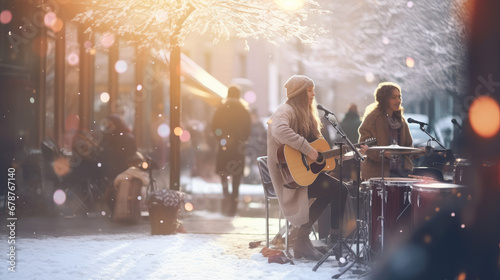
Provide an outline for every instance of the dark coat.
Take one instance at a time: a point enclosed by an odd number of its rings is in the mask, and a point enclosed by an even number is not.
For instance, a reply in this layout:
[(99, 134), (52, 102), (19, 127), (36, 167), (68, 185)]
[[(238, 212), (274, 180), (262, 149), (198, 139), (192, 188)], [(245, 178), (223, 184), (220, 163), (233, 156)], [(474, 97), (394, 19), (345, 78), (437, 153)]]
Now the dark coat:
[(361, 124), (361, 122), (360, 118), (358, 114), (354, 112), (347, 112), (344, 118), (340, 124), (343, 130), (348, 138), (352, 143), (356, 143), (358, 141), (359, 137), (358, 129)]
[(132, 133), (119, 117), (115, 115), (109, 115), (103, 123), (102, 133), (103, 131), (103, 139), (101, 144), (102, 150), (101, 154), (102, 168), (105, 176), (113, 180), (119, 174), (127, 169), (128, 167), (127, 161), (131, 159), (136, 154), (137, 150), (134, 137)]
[[(366, 116), (359, 129), (360, 138), (358, 142), (362, 142), (369, 138), (376, 137), (378, 146), (386, 146), (390, 145), (389, 128), (387, 118), (379, 109), (375, 109)], [(376, 150), (368, 150), (366, 154), (367, 156), (365, 160), (361, 163), (361, 175), (364, 180), (376, 177), (381, 177), (381, 162), (380, 151)], [(412, 137), (407, 122), (403, 119), (403, 125), (400, 130), (400, 141), (399, 145), (402, 146), (413, 147)], [(413, 170), (413, 165), (411, 160), (408, 156), (404, 156), (404, 169)], [(384, 177), (389, 175), (389, 159), (384, 158)]]
[(251, 132), (251, 120), (248, 108), (242, 100), (235, 98), (227, 98), (219, 105), (214, 114), (212, 122), (212, 130), (215, 134), (218, 140), (218, 151), (216, 161), (216, 173), (223, 176), (232, 175), (242, 175), (245, 165), (246, 142)]

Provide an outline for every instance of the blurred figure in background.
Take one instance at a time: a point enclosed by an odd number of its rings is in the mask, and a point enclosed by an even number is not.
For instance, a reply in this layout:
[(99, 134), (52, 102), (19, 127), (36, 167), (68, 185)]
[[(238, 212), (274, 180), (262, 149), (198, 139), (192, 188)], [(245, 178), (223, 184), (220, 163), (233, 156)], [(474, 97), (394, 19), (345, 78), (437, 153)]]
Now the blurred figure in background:
[(252, 124), (251, 129), (251, 133), (248, 139), (247, 147), (246, 151), (248, 167), (249, 171), (248, 176), (245, 177), (244, 182), (254, 184), (260, 184), (260, 175), (257, 164), (257, 158), (261, 156), (265, 156), (267, 153), (267, 131), (263, 124), (260, 120), (257, 109), (253, 108), (251, 111), (251, 120)]
[(131, 131), (120, 117), (119, 115), (113, 114), (103, 119), (101, 123), (100, 129), (103, 133), (100, 145), (101, 149), (100, 158), (101, 166), (104, 179), (107, 182), (106, 187), (106, 192), (104, 196), (109, 208), (114, 209), (114, 204), (116, 193), (112, 185), (115, 178), (121, 173), (127, 170), (129, 160), (136, 156), (137, 149), (134, 136)]
[[(340, 124), (341, 127), (345, 133), (347, 137), (353, 144), (358, 142), (359, 136), (358, 129), (361, 124), (361, 120), (358, 111), (357, 105), (352, 103), (351, 103), (346, 114), (345, 114), (344, 118)], [(353, 160), (348, 160), (344, 162), (343, 171), (343, 180), (356, 180), (357, 176), (356, 166), (356, 162)]]
[(118, 115), (113, 114), (106, 117), (101, 124), (101, 130), (103, 133), (103, 138), (101, 144), (102, 151), (100, 156), (104, 175), (110, 179), (114, 179), (119, 174), (128, 168), (127, 161), (136, 155), (137, 149), (134, 136), (133, 136), (132, 132)]
[[(223, 192), (222, 213), (228, 216), (233, 216), (236, 214), (239, 194), (239, 187), (245, 167), (246, 142), (250, 135), (251, 131), (251, 119), (247, 103), (240, 98), (240, 88), (236, 85), (231, 85), (228, 90), (228, 97), (222, 100), (221, 104), (217, 107), (212, 120), (212, 130), (219, 141), (218, 144), (218, 151), (216, 159), (216, 173), (220, 176)], [(232, 178), (232, 193), (229, 192), (229, 178)]]

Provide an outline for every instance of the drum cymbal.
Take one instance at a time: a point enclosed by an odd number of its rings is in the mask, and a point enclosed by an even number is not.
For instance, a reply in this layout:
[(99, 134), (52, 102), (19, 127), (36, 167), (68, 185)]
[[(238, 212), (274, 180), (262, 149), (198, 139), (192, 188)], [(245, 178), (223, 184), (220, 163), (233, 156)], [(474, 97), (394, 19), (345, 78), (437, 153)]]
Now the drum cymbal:
[(387, 153), (391, 155), (418, 155), (425, 154), (426, 152), (425, 148), (418, 148), (415, 150), (408, 150), (390, 151), (392, 150), (384, 151)]
[[(370, 150), (384, 150), (388, 152), (422, 152), (422, 150), (422, 149), (411, 147), (401, 146), (393, 144), (394, 145), (384, 146), (374, 146), (367, 148)], [(426, 151), (424, 150), (423, 150), (424, 153)]]

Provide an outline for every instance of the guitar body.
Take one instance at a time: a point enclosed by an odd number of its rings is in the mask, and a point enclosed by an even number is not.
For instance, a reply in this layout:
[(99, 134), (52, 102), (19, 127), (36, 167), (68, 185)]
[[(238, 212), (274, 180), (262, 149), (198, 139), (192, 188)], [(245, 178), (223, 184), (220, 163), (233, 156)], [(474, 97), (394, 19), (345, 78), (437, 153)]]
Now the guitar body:
[[(328, 158), (319, 162), (309, 162), (309, 159), (299, 151), (287, 145), (281, 145), (278, 149), (277, 156), (278, 154), (278, 161), (282, 175), (287, 185), (291, 188), (298, 188), (301, 186), (308, 186), (315, 181), (320, 172), (333, 170), (335, 168), (336, 164), (335, 158)], [(319, 139), (309, 144), (319, 152), (327, 151), (331, 148), (325, 139)]]
[[(330, 150), (328, 142), (323, 139), (319, 139), (309, 144), (318, 152), (318, 157), (317, 161), (310, 162), (306, 155), (304, 155), (299, 151), (289, 146), (284, 144), (279, 147), (277, 153), (278, 163), (282, 176), (286, 183), (285, 187), (295, 189), (304, 186), (308, 186), (314, 182), (319, 174), (324, 171), (330, 171), (334, 169), (336, 165), (335, 158), (341, 154), (340, 148)], [(377, 142), (376, 138), (368, 138), (365, 142), (354, 144), (357, 149), (360, 145), (375, 146)], [(343, 148), (343, 155), (347, 150), (345, 145)]]

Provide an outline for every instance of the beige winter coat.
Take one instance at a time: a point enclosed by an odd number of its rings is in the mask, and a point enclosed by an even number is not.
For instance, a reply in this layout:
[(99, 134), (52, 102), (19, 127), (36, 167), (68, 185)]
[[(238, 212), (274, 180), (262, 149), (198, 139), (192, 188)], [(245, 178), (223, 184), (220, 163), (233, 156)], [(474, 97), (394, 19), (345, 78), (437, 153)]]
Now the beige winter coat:
[(268, 153), (268, 164), (271, 177), (278, 199), (281, 208), (287, 220), (295, 226), (299, 226), (308, 222), (309, 218), (309, 202), (308, 198), (307, 187), (301, 187), (298, 189), (289, 189), (284, 187), (285, 182), (277, 166), (277, 149), (282, 144), (286, 144), (293, 148), (298, 150), (307, 155), (313, 149), (305, 138), (296, 133), (298, 127), (291, 127), (292, 121), (295, 117), (295, 111), (291, 106), (285, 103), (279, 107), (268, 122), (267, 139)]
[[(366, 116), (359, 128), (359, 133), (360, 135), (359, 142), (362, 142), (369, 138), (376, 137), (378, 146), (386, 146), (390, 145), (389, 128), (386, 115), (376, 108)], [(368, 150), (366, 154), (367, 156), (365, 160), (361, 163), (361, 177), (365, 180), (376, 177), (381, 177), (381, 162), (380, 151), (376, 150)], [(403, 121), (403, 125), (400, 131), (400, 141), (399, 145), (402, 146), (413, 147), (412, 137), (410, 133), (408, 125), (404, 119)], [(404, 156), (404, 169), (413, 170), (413, 164), (408, 156)], [(384, 158), (384, 177), (389, 175), (389, 159)]]

